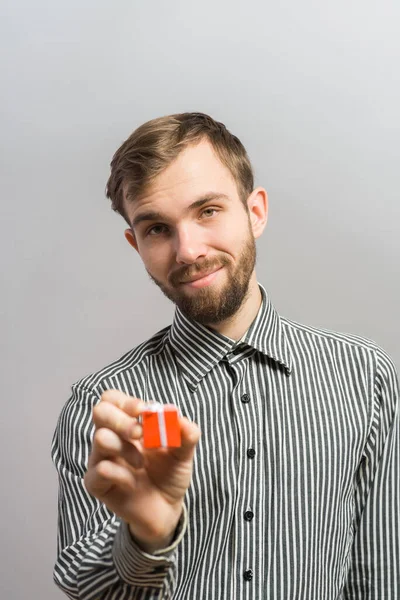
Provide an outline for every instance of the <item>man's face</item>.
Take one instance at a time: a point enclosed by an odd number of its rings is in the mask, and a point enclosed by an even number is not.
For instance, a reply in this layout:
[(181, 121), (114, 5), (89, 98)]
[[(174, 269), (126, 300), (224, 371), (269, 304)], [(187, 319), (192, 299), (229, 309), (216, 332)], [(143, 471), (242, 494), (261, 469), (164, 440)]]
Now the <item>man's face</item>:
[[(256, 247), (248, 213), (239, 197), (238, 190), (231, 174), (214, 153), (212, 146), (205, 140), (199, 144), (185, 149), (171, 165), (155, 179), (145, 196), (131, 202), (126, 202), (126, 210), (135, 235), (133, 239), (131, 230), (126, 230), (125, 234), (128, 240), (138, 251), (151, 278), (168, 298), (189, 317), (203, 324), (216, 324), (231, 318), (238, 310), (247, 296), (256, 260)], [(210, 274), (206, 277), (200, 278), (202, 274)]]

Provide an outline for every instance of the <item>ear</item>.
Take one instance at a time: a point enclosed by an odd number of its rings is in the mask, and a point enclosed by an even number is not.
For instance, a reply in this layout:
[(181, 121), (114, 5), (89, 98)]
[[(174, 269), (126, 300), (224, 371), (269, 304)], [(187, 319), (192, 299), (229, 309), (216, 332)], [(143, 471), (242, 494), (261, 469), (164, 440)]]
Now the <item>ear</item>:
[(267, 223), (268, 213), (268, 195), (265, 189), (261, 187), (256, 187), (248, 198), (247, 202), (249, 213), (249, 217), (254, 237), (257, 238), (261, 236)]
[(138, 246), (135, 236), (131, 228), (124, 230), (124, 235), (129, 244), (139, 253)]

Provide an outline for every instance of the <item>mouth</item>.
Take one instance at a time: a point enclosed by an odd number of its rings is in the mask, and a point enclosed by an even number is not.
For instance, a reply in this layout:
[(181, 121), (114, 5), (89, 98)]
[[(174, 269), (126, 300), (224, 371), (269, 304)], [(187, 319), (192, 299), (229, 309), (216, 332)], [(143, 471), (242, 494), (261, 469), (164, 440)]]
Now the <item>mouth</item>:
[(201, 273), (197, 274), (195, 278), (194, 278), (189, 281), (185, 281), (181, 282), (180, 281), (181, 285), (197, 288), (206, 286), (210, 284), (216, 278), (218, 274), (224, 267), (219, 267), (208, 273)]

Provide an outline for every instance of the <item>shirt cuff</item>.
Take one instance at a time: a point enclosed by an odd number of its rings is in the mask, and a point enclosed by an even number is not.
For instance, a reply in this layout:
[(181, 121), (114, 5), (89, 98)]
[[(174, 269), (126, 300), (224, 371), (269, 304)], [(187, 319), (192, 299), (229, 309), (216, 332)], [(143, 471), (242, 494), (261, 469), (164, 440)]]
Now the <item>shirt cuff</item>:
[(174, 537), (170, 545), (164, 549), (158, 550), (151, 554), (144, 552), (134, 540), (131, 535), (128, 524), (121, 520), (120, 525), (115, 535), (113, 547), (113, 558), (116, 569), (119, 575), (124, 582), (128, 584), (140, 587), (154, 587), (161, 588), (168, 573), (175, 563), (176, 549), (183, 537), (187, 527), (187, 510), (184, 504), (182, 514), (175, 531)]

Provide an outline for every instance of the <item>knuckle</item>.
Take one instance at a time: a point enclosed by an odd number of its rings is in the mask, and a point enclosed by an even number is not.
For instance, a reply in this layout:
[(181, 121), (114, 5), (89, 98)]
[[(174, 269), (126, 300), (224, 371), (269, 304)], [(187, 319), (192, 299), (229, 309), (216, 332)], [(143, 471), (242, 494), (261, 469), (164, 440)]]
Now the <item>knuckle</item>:
[(113, 404), (119, 407), (123, 406), (125, 404), (127, 397), (125, 393), (120, 390), (116, 389), (108, 389), (103, 392), (101, 396), (101, 402), (105, 402)]
[(104, 419), (106, 412), (104, 406), (105, 405), (100, 402), (100, 403), (96, 405), (93, 409), (93, 419), (95, 423), (95, 424), (99, 423)]
[(112, 481), (115, 477), (118, 472), (118, 466), (111, 460), (102, 460), (95, 466), (94, 471), (94, 477), (98, 484), (105, 481)]
[(116, 398), (116, 404), (119, 409), (123, 411), (126, 404), (127, 396), (126, 398), (125, 394), (121, 393), (121, 395)]
[(114, 398), (116, 390), (110, 389), (106, 390), (101, 394), (101, 401), (111, 402), (113, 398)]
[(103, 448), (107, 446), (109, 439), (107, 429), (103, 428), (99, 428), (95, 431), (94, 438), (94, 442), (98, 447)]
[(128, 417), (121, 415), (116, 419), (115, 424), (115, 430), (119, 436), (120, 436), (125, 439), (126, 438), (130, 437), (132, 429), (132, 421), (133, 420)]
[[(93, 408), (93, 421), (98, 431), (104, 428), (114, 432), (118, 435), (124, 436), (129, 435), (132, 428), (133, 421), (131, 417), (119, 407), (114, 404), (108, 403), (100, 403)], [(99, 435), (104, 436), (104, 433)]]
[(101, 428), (96, 431), (94, 438), (94, 442), (98, 450), (103, 454), (105, 453), (113, 456), (117, 454), (121, 451), (121, 440), (119, 436), (113, 431), (105, 428)]

